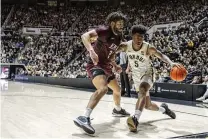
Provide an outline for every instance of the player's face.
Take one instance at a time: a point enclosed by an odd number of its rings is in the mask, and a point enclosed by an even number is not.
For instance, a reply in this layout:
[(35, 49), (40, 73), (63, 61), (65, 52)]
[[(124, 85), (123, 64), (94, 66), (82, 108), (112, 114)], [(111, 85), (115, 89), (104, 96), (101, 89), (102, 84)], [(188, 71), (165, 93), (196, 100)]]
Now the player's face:
[(134, 46), (139, 47), (141, 46), (144, 39), (144, 37), (138, 33), (137, 33), (132, 36), (132, 37), (134, 45)]
[(117, 34), (122, 33), (124, 26), (124, 21), (122, 20), (118, 20), (120, 21), (114, 22), (114, 24), (113, 31)]

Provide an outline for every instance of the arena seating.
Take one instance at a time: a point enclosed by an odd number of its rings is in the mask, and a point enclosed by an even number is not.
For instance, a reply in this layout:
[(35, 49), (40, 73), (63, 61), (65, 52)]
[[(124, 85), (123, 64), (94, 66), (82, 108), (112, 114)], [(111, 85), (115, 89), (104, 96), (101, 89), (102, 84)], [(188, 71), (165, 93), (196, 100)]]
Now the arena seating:
[[(129, 39), (129, 30), (132, 25), (137, 24), (143, 24), (149, 27), (158, 24), (183, 21), (183, 23), (177, 30), (164, 30), (160, 32), (158, 31), (153, 34), (153, 38), (148, 41), (176, 62), (182, 63), (188, 70), (190, 74), (188, 76), (185, 82), (191, 83), (194, 76), (204, 75), (208, 74), (208, 59), (206, 58), (208, 54), (208, 29), (206, 28), (199, 30), (193, 25), (207, 16), (207, 8), (200, 3), (194, 0), (184, 2), (183, 0), (163, 2), (165, 0), (153, 1), (155, 0), (150, 0), (148, 4), (144, 1), (139, 4), (139, 6), (132, 6), (126, 5), (119, 7), (100, 6), (57, 8), (53, 8), (46, 6), (38, 6), (28, 7), (23, 5), (15, 6), (15, 10), (8, 25), (13, 31), (13, 33), (7, 34), (4, 37), (3, 41), (1, 42), (3, 50), (1, 56), (2, 63), (17, 62), (25, 64), (29, 70), (29, 75), (44, 76), (49, 76), (67, 78), (85, 77), (87, 76), (85, 68), (86, 64), (86, 57), (87, 53), (82, 51), (84, 47), (79, 36), (84, 32), (91, 28), (95, 28), (99, 25), (104, 25), (106, 16), (111, 12), (116, 11), (120, 11), (126, 14), (129, 22), (126, 25), (125, 31), (124, 33), (126, 38)], [(49, 34), (45, 36), (31, 36), (32, 40), (28, 42), (20, 33), (23, 26), (28, 26), (32, 27), (41, 26), (53, 26), (53, 31), (60, 32), (67, 31), (71, 28), (71, 32), (75, 32), (78, 36), (70, 39), (59, 37), (54, 37)], [(155, 59), (153, 63), (154, 63), (158, 81), (172, 81), (168, 78), (170, 67), (162, 62)], [(4, 21), (11, 7), (3, 7), (3, 11)], [(82, 16), (78, 22), (76, 21), (80, 16)], [(16, 33), (16, 37), (12, 35)], [(76, 58), (79, 54), (80, 56)]]
[(62, 7), (59, 8), (46, 6), (37, 6), (29, 7), (22, 5), (15, 7), (15, 13), (13, 14), (11, 22), (8, 24), (13, 27), (14, 30), (18, 30), (22, 28), (24, 26), (34, 27), (39, 26), (53, 26), (54, 31), (55, 30), (62, 31), (67, 31), (78, 17), (81, 13), (83, 10), (83, 8), (77, 7), (68, 7), (67, 9)]

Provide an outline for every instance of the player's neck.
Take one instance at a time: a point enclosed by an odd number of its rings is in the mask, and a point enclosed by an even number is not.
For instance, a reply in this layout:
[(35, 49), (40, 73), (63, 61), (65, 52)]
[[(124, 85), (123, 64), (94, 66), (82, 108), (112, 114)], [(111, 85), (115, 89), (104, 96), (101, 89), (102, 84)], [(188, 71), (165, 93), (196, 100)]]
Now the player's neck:
[(112, 27), (110, 25), (110, 29), (115, 36), (119, 35), (114, 31)]
[(134, 47), (136, 46), (132, 41), (132, 47), (134, 51), (139, 51), (142, 47), (143, 42), (139, 47)]

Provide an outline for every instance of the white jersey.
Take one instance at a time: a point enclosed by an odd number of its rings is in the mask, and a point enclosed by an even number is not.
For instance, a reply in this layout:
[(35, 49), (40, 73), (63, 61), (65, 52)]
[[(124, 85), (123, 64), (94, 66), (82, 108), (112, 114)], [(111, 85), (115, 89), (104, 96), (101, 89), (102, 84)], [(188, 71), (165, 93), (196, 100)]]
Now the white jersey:
[(143, 42), (141, 49), (138, 51), (136, 51), (133, 49), (132, 40), (131, 40), (127, 42), (127, 51), (126, 51), (128, 58), (128, 60), (132, 70), (132, 74), (133, 80), (140, 80), (144, 75), (148, 75), (148, 76), (152, 77), (153, 71), (151, 60), (149, 55), (147, 55), (147, 51), (151, 44), (148, 43), (144, 41)]

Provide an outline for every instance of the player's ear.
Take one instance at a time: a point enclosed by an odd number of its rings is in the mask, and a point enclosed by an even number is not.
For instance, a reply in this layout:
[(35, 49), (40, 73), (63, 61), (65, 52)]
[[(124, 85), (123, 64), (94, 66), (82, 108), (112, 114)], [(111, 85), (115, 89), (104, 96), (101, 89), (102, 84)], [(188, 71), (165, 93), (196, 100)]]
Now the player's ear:
[(115, 26), (115, 22), (111, 22), (110, 24), (111, 26)]

